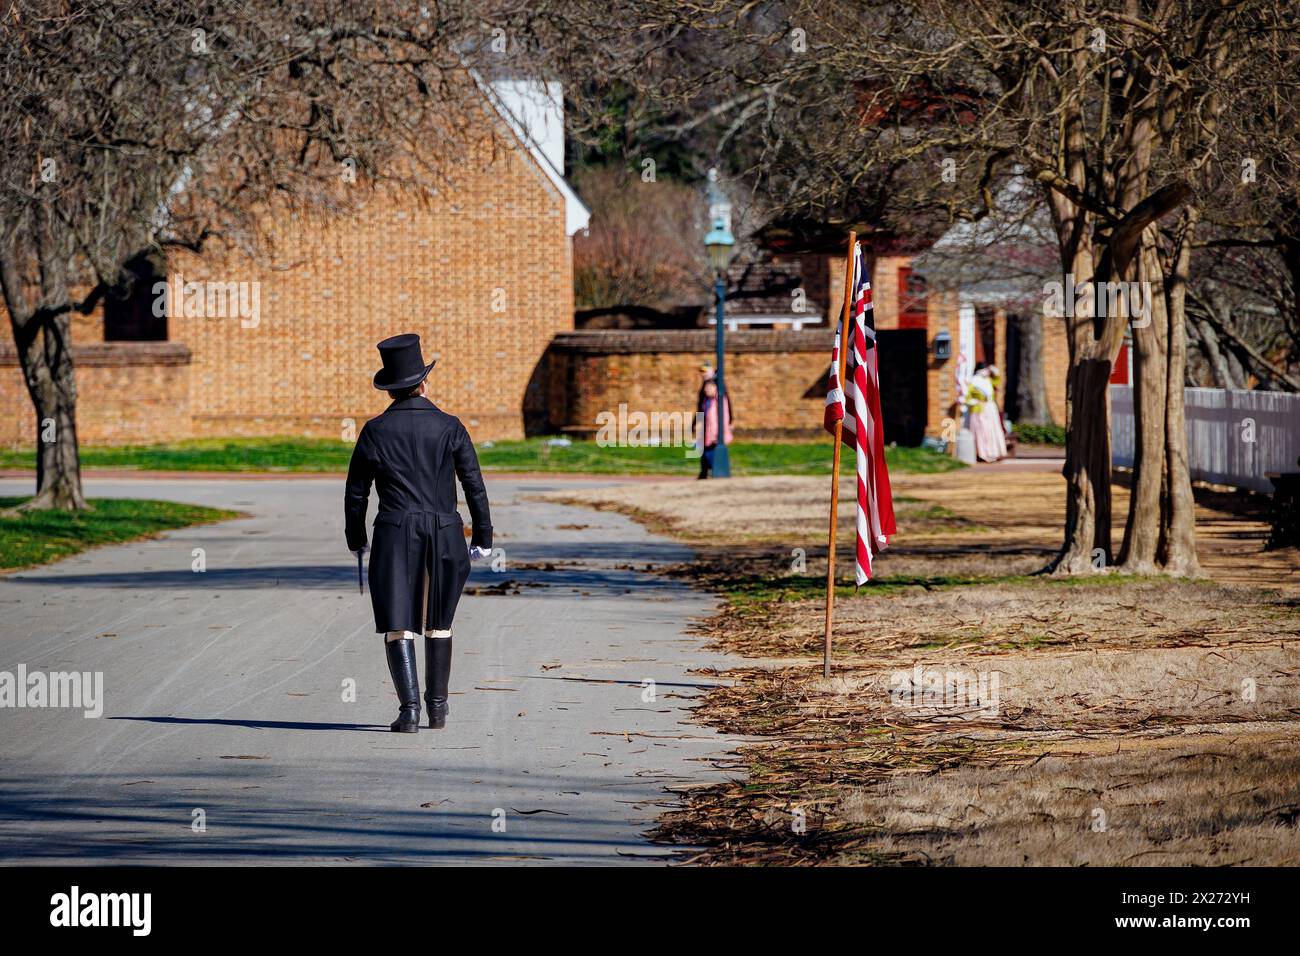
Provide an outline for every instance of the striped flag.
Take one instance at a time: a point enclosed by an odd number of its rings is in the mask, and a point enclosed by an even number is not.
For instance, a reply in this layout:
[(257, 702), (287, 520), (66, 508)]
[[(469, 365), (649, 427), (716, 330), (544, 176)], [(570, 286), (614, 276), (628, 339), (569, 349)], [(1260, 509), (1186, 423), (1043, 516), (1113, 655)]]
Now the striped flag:
[(831, 364), (830, 387), (826, 398), (824, 425), (834, 435), (836, 423), (843, 420), (842, 442), (855, 449), (857, 484), (855, 584), (861, 585), (871, 578), (873, 556), (886, 546), (896, 531), (891, 489), (884, 453), (883, 421), (881, 414), (878, 363), (871, 288), (859, 242), (855, 247), (854, 277), (850, 329), (851, 347), (848, 353), (844, 389), (839, 383), (839, 371), (842, 328), (837, 331)]

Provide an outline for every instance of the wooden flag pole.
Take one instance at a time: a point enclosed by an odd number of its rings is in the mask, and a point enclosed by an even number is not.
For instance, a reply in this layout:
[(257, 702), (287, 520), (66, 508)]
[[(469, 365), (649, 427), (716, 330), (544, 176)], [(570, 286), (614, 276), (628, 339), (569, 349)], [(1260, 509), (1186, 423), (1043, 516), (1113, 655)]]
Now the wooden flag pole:
[[(843, 423), (843, 416), (835, 424), (829, 528), (827, 587), (825, 620), (823, 677), (830, 678), (835, 577), (837, 514)], [(849, 234), (837, 374), (843, 406), (843, 412), (847, 415), (847, 391), (845, 379), (848, 349), (852, 347), (852, 339), (850, 334), (856, 240), (856, 232), (851, 230)]]

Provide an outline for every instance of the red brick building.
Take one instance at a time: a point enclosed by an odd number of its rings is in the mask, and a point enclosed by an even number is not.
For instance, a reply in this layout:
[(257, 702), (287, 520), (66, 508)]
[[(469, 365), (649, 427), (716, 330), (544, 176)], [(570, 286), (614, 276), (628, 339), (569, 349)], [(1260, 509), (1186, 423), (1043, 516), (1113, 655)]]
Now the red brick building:
[[(507, 148), (484, 148), (478, 159), (452, 171), (454, 186), (417, 203), (380, 189), (358, 213), (334, 220), (297, 219), (276, 224), (276, 260), (261, 263), (214, 246), (201, 257), (178, 253), (166, 263), (166, 278), (183, 295), (170, 297), (162, 317), (151, 320), (149, 307), (77, 317), (72, 334), (79, 394), (78, 435), (86, 443), (149, 443), (204, 436), (261, 435), (346, 436), (384, 408), (387, 398), (370, 385), (379, 360), (374, 344), (389, 334), (419, 332), (427, 357), (439, 359), (430, 380), (432, 399), (462, 417), (476, 439), (522, 437), (527, 415), (544, 401), (537, 366), (554, 334), (573, 328), (571, 236), (586, 226), (589, 213), (564, 179), (563, 115), (558, 85), (503, 82), (485, 90), (485, 122), (496, 123)], [(35, 437), (35, 419), (11, 342), (0, 345), (0, 446), (30, 447)], [(219, 307), (187, 309), (183, 283), (204, 283), (189, 288)]]
[[(590, 215), (564, 179), (563, 116), (559, 86), (507, 81), (485, 89), (485, 123), (496, 123), (507, 149), (491, 149), (453, 172), (454, 186), (417, 202), (396, 193), (377, 191), (357, 214), (334, 220), (293, 219), (276, 224), (276, 261), (258, 262), (212, 247), (202, 258), (178, 253), (158, 272), (174, 291), (163, 315), (154, 318), (151, 281), (145, 303), (75, 319), (73, 341), (79, 391), (79, 436), (87, 444), (153, 443), (208, 436), (320, 436), (351, 440), (363, 422), (383, 410), (387, 397), (371, 388), (378, 340), (398, 332), (420, 332), (427, 357), (439, 360), (429, 380), (434, 401), (461, 417), (476, 440), (519, 438), (527, 432), (594, 434), (598, 415), (625, 403), (638, 412), (693, 412), (701, 365), (713, 363), (710, 329), (574, 331), (571, 237), (586, 226)], [(764, 259), (735, 276), (727, 306), (728, 382), (741, 438), (808, 438), (820, 434), (833, 322), (843, 297), (843, 237), (824, 235), (821, 245), (773, 244)], [(994, 362), (1007, 373), (1011, 329), (1006, 309), (971, 286), (927, 284), (922, 259), (886, 244), (871, 254), (876, 321), (881, 337), (886, 436), (907, 445), (946, 434), (945, 420), (955, 416), (957, 359)], [(36, 423), (11, 343), (0, 344), (0, 446), (32, 447)], [(1064, 422), (1067, 358), (1063, 320), (1044, 318), (1043, 361), (1051, 416)], [(228, 295), (226, 310), (188, 309), (184, 283)], [(697, 321), (712, 321), (707, 307)]]
[[(825, 315), (836, 321), (843, 296), (844, 254), (768, 251), (761, 269), (734, 267), (726, 310), (727, 386), (736, 410), (736, 432), (739, 438), (806, 439), (820, 434), (833, 334)], [(871, 256), (874, 312), (882, 350), (882, 401), (888, 440), (909, 444), (949, 435), (958, 416), (956, 377), (958, 359), (964, 356), (968, 371), (979, 361), (998, 365), (1010, 385), (1015, 332), (1007, 304), (978, 286), (931, 288), (910, 252)], [(713, 365), (714, 331), (703, 329), (580, 330), (557, 335), (546, 357), (548, 429), (588, 437), (596, 432), (596, 415), (626, 402), (633, 411), (692, 412), (702, 364)], [(1050, 414), (1055, 423), (1064, 424), (1068, 351), (1064, 320), (1044, 315), (1042, 362)], [(748, 285), (768, 281), (769, 295), (745, 294)], [(799, 296), (789, 288), (791, 276), (798, 277)], [(939, 345), (946, 339), (949, 351), (945, 358)]]

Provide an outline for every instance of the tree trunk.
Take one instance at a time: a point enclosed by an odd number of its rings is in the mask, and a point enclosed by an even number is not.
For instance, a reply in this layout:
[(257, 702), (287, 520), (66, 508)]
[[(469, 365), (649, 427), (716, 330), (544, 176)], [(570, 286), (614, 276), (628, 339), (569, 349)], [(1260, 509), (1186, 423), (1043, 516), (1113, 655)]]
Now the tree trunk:
[(20, 230), (12, 226), (0, 236), (0, 286), (9, 316), (16, 349), (36, 419), (36, 493), (19, 510), (57, 509), (72, 510), (88, 509), (82, 487), (76, 423), (77, 392), (71, 346), (70, 298), (67, 278), (68, 244), (60, 241), (53, 215), (45, 209), (25, 241), (20, 241)]
[(1133, 332), (1136, 347), (1135, 416), (1136, 457), (1132, 494), (1120, 563), (1124, 570), (1136, 573), (1163, 572), (1190, 576), (1200, 571), (1195, 551), (1194, 502), (1188, 463), (1184, 392), (1187, 365), (1186, 288), (1189, 273), (1191, 236), (1196, 218), (1194, 210), (1187, 210), (1166, 276), (1159, 254), (1158, 239), (1153, 227), (1144, 232), (1138, 258), (1137, 280), (1146, 283), (1151, 309), (1150, 323), (1135, 324)]
[(1030, 424), (1042, 425), (1051, 423), (1050, 411), (1047, 401), (1045, 371), (1043, 367), (1043, 319), (1041, 313), (1021, 313), (1015, 318), (1019, 341), (1019, 352), (1016, 382), (1017, 421)]
[(1184, 225), (1173, 259), (1168, 286), (1168, 398), (1165, 423), (1167, 494), (1165, 500), (1164, 533), (1158, 558), (1166, 573), (1193, 576), (1199, 573), (1195, 536), (1195, 503), (1188, 462), (1187, 430), (1185, 412), (1185, 385), (1187, 357), (1186, 317), (1186, 291), (1190, 273), (1190, 252), (1198, 214), (1196, 207), (1189, 207), (1184, 214)]
[(20, 506), (21, 510), (55, 509), (76, 510), (88, 508), (82, 488), (76, 424), (76, 389), (74, 364), (70, 352), (68, 315), (63, 315), (43, 322), (43, 330), (19, 347), (20, 362), (36, 416), (36, 495)]
[(1168, 322), (1163, 279), (1156, 244), (1155, 227), (1148, 227), (1142, 236), (1135, 273), (1150, 307), (1149, 318), (1133, 317), (1132, 330), (1134, 345), (1134, 469), (1128, 516), (1118, 564), (1126, 571), (1143, 574), (1155, 573), (1162, 528), (1162, 488), (1165, 480), (1166, 424), (1169, 376), (1168, 359)]
[[(1078, 314), (1066, 320), (1071, 365), (1067, 376), (1066, 436), (1066, 457), (1063, 472), (1067, 482), (1067, 503), (1064, 539), (1061, 550), (1048, 569), (1056, 575), (1086, 574), (1111, 563), (1111, 460), (1108, 386), (1114, 359), (1122, 342), (1122, 328), (1112, 319), (1098, 324), (1094, 317)], [(1097, 280), (1087, 216), (1077, 209), (1072, 218), (1056, 217), (1065, 271), (1077, 285)], [(1093, 556), (1099, 552), (1100, 562)]]
[(1245, 378), (1235, 354), (1223, 350), (1217, 333), (1209, 322), (1203, 319), (1198, 319), (1195, 326), (1201, 351), (1204, 355), (1211, 372), (1216, 387), (1227, 389), (1243, 389)]
[(1056, 575), (1090, 574), (1096, 568), (1093, 551), (1100, 548), (1102, 561), (1108, 565), (1110, 558), (1111, 494), (1110, 485), (1111, 461), (1108, 388), (1112, 362), (1099, 358), (1086, 358), (1072, 364), (1067, 379), (1067, 447), (1064, 474), (1067, 481), (1067, 509), (1064, 545), (1052, 568)]

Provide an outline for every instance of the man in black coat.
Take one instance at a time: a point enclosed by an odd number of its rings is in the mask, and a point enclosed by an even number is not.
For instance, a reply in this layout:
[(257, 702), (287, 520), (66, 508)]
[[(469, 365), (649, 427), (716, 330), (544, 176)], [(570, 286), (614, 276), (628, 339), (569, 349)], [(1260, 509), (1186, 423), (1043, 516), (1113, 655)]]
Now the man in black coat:
[[(440, 410), (426, 398), (426, 377), (435, 363), (423, 363), (418, 334), (403, 334), (378, 343), (384, 367), (374, 376), (374, 387), (387, 391), (393, 401), (385, 412), (365, 424), (353, 451), (345, 491), (345, 531), (348, 549), (357, 553), (367, 546), (365, 520), (371, 483), (379, 497), (368, 571), (376, 630), (384, 636), (389, 668), (401, 707), (393, 732), (417, 732), (420, 718), (418, 671), (413, 643), (424, 632), (427, 704), (431, 729), (445, 727), (454, 613), (470, 571), (470, 558), (487, 555), (493, 543), (488, 500), (473, 444), (460, 420)], [(472, 521), (472, 538), (467, 548), (462, 519), (457, 510), (455, 479), (462, 485)]]

